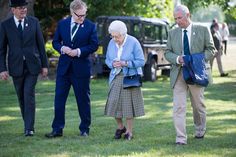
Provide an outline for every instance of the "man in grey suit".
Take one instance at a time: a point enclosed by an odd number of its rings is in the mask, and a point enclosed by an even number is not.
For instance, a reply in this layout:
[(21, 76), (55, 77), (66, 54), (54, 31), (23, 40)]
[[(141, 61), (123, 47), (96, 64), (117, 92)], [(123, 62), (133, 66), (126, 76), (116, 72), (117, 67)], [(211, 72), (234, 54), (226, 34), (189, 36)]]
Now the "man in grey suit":
[[(190, 85), (185, 82), (183, 78), (182, 66), (184, 63), (183, 56), (195, 53), (199, 53), (201, 52), (205, 53), (205, 58), (206, 62), (213, 57), (214, 51), (214, 46), (212, 38), (209, 29), (203, 26), (196, 25), (191, 22), (189, 9), (183, 5), (178, 5), (174, 10), (174, 18), (179, 27), (176, 28), (170, 31), (168, 36), (167, 49), (165, 53), (165, 57), (172, 65), (170, 76), (171, 86), (173, 89), (173, 118), (174, 124), (176, 131), (176, 145), (183, 145), (187, 144), (186, 121), (186, 115), (187, 95), (189, 92), (192, 107), (193, 109), (193, 116), (195, 128), (195, 138), (200, 139), (204, 138), (206, 130), (206, 111), (204, 101), (204, 87), (196, 85)], [(184, 53), (187, 48), (186, 54)]]
[(10, 74), (12, 76), (15, 88), (17, 94), (25, 129), (24, 132), (25, 136), (34, 136), (35, 109), (35, 88), (38, 76), (41, 71), (42, 76), (47, 76), (48, 70), (48, 64), (47, 57), (45, 52), (44, 41), (43, 37), (38, 20), (35, 17), (27, 16), (27, 5), (28, 3), (24, 0), (11, 0), (10, 6), (13, 16), (7, 19), (1, 23), (0, 32), (0, 79), (7, 80)]

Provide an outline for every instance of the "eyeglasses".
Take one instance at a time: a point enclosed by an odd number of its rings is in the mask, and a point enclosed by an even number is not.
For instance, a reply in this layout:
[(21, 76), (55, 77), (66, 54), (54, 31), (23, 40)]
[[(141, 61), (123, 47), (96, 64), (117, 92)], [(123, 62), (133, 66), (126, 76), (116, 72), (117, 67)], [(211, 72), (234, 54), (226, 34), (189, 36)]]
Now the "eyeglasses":
[(85, 14), (81, 15), (76, 14), (78, 13), (72, 12), (79, 18), (84, 18), (88, 15)]
[(14, 7), (19, 10), (24, 10), (28, 8), (25, 6), (22, 6), (18, 7)]
[(121, 35), (110, 35), (110, 39), (111, 38), (118, 40), (123, 36)]

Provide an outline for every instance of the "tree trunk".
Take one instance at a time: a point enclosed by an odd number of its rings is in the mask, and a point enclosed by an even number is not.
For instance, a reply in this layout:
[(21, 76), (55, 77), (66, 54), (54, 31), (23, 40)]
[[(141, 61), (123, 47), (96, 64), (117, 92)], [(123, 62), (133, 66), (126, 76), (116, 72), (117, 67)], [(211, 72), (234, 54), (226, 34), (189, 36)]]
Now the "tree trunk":
[[(9, 0), (0, 0), (0, 9), (1, 7), (0, 16), (0, 21), (1, 21), (6, 18), (11, 16), (12, 14), (10, 10), (9, 4)], [(35, 0), (27, 0), (28, 4), (28, 15), (32, 15), (33, 17), (34, 13), (34, 10), (33, 5), (34, 7)]]
[(1, 21), (6, 18), (10, 16), (11, 15), (9, 6), (8, 3), (9, 5), (8, 0), (1, 0), (0, 3), (0, 9), (1, 7), (0, 16), (0, 21)]

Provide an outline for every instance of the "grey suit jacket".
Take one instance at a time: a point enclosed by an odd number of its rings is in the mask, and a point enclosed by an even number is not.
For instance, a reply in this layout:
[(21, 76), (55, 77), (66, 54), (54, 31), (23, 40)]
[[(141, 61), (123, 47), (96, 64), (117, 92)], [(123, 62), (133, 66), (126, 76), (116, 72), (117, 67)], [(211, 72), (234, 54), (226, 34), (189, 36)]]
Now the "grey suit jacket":
[[(43, 37), (38, 20), (34, 17), (27, 16), (24, 21), (23, 39), (21, 38), (16, 25), (12, 16), (1, 23), (0, 32), (0, 72), (8, 70), (10, 75), (15, 77), (23, 75), (23, 60), (24, 62), (23, 56), (25, 57), (26, 63), (30, 73), (34, 75), (40, 73), (43, 67), (48, 67), (48, 63), (47, 58), (45, 51), (44, 41)], [(8, 58), (8, 68), (7, 70), (6, 57)], [(8, 55), (7, 53), (8, 50)]]
[[(172, 65), (170, 76), (171, 87), (174, 88), (177, 78), (181, 68), (181, 65), (177, 64), (176, 61), (177, 57), (181, 55), (183, 50), (182, 43), (182, 29), (179, 27), (169, 31), (167, 45), (167, 49), (165, 53), (165, 57)], [(215, 51), (214, 44), (212, 38), (212, 37), (208, 28), (204, 26), (193, 24), (192, 25), (191, 39), (190, 48), (190, 54), (204, 52), (205, 54), (205, 59), (207, 63), (212, 57), (213, 59), (214, 51)]]

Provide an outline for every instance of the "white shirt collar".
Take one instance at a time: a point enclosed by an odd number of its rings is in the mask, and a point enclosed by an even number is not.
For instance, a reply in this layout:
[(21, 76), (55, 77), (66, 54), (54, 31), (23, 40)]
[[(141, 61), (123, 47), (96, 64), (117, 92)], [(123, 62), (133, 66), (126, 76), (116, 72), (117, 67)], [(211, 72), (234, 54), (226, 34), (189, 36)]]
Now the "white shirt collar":
[(185, 30), (187, 30), (188, 33), (190, 33), (192, 28), (192, 23), (190, 23), (188, 27), (186, 29), (182, 28), (182, 32)]
[[(18, 19), (14, 16), (13, 15), (16, 26), (18, 26), (19, 22), (19, 19)], [(21, 23), (23, 27), (24, 25), (23, 24), (25, 19), (20, 20), (23, 21)]]
[(75, 21), (72, 15), (71, 20), (71, 25), (75, 23)]

